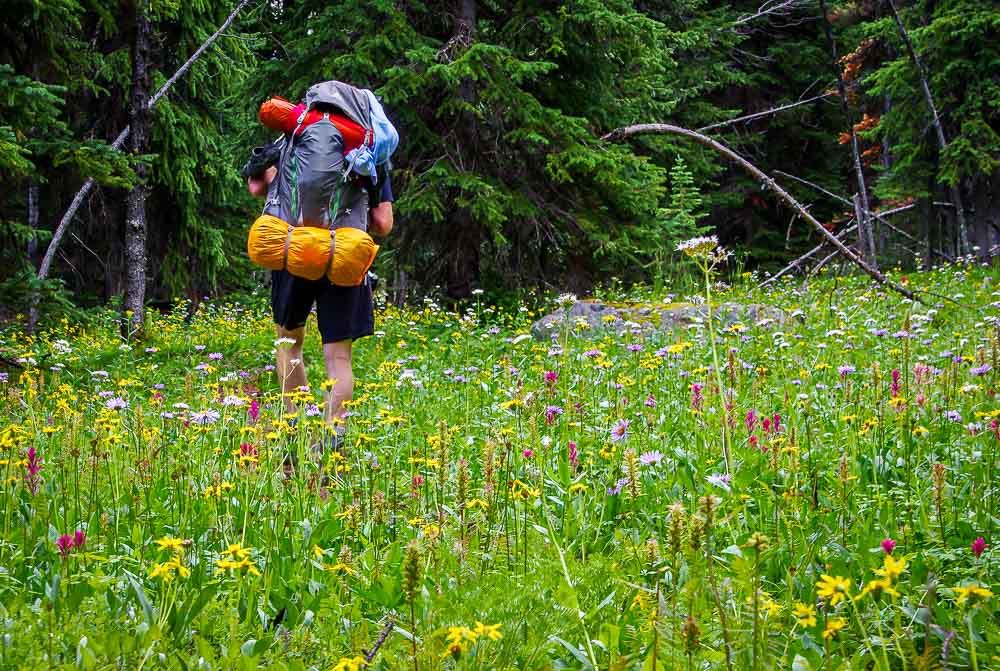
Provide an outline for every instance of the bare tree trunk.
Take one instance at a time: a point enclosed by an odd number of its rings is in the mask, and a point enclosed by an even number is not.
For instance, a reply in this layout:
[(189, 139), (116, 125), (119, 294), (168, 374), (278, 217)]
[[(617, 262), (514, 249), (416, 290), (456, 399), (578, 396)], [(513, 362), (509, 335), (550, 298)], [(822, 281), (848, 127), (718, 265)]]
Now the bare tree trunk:
[(141, 336), (144, 323), (147, 257), (146, 244), (147, 225), (145, 204), (146, 192), (147, 165), (139, 159), (146, 151), (149, 121), (148, 97), (149, 93), (149, 80), (147, 68), (150, 26), (148, 14), (147, 0), (137, 0), (135, 8), (135, 34), (133, 48), (133, 67), (130, 121), (131, 134), (130, 149), (137, 162), (134, 168), (138, 179), (126, 199), (125, 252), (126, 268), (124, 308), (128, 317), (128, 329)]
[(28, 225), (32, 232), (28, 240), (26, 252), (29, 260), (33, 261), (38, 249), (38, 240), (35, 232), (38, 228), (39, 214), (39, 184), (34, 178), (30, 178), (28, 184), (27, 200), (28, 214)]
[[(77, 211), (96, 184), (95, 180), (91, 176), (84, 183), (61, 218), (53, 234), (43, 259), (39, 266), (38, 279), (46, 279), (60, 244)], [(190, 68), (193, 64), (228, 28), (241, 10), (253, 0), (241, 0), (216, 32), (209, 37), (156, 93), (148, 103), (148, 108), (152, 109), (161, 98), (168, 93), (170, 89)], [(130, 127), (126, 126), (111, 144), (111, 149), (118, 150), (123, 146), (130, 133)]]
[(872, 219), (867, 211), (862, 208), (860, 195), (856, 193), (853, 199), (853, 204), (856, 218), (859, 223), (859, 241), (861, 245), (861, 251), (866, 261), (874, 267), (878, 267), (875, 261), (876, 257), (876, 250), (872, 225)]
[[(917, 72), (925, 100), (932, 117), (931, 122), (937, 137), (939, 148), (939, 156), (943, 158), (949, 145), (931, 92), (923, 63), (916, 51), (908, 32), (892, 0), (887, 0), (888, 4), (907, 50)], [(951, 201), (955, 208), (959, 251), (960, 255), (970, 254), (971, 250), (963, 200), (960, 187), (958, 183), (949, 186), (950, 196)]]
[[(850, 136), (852, 156), (860, 200), (861, 210), (858, 222), (859, 232), (863, 240), (866, 235), (870, 236), (871, 224), (868, 214), (871, 210), (867, 189), (864, 177), (857, 135), (855, 131), (853, 118), (847, 96), (847, 88), (839, 64), (839, 57), (835, 39), (832, 32), (825, 0), (819, 0), (820, 7), (822, 12), (822, 21), (836, 76), (842, 110), (847, 123)], [(877, 261), (874, 257), (874, 248), (870, 256), (867, 260), (872, 267), (877, 269)], [(868, 253), (864, 251), (866, 242), (862, 242), (861, 251), (868, 257)]]
[(844, 257), (871, 277), (879, 284), (885, 286), (910, 299), (922, 302), (919, 296), (910, 290), (890, 280), (876, 268), (869, 265), (813, 217), (803, 205), (796, 200), (767, 174), (725, 145), (707, 136), (692, 130), (667, 124), (652, 123), (654, 124), (638, 124), (616, 129), (601, 138), (607, 141), (618, 141), (638, 134), (656, 133), (677, 135), (691, 139), (706, 147), (710, 148), (734, 162), (761, 183), (762, 188), (771, 190), (786, 203), (840, 252)]
[[(447, 237), (447, 293), (450, 298), (466, 298), (471, 296), (474, 282), (479, 271), (480, 249), (482, 238), (481, 227), (468, 207), (453, 208), (449, 221), (451, 232)], [(477, 0), (458, 0), (453, 35), (449, 42), (451, 48), (464, 50), (470, 47), (475, 38), (477, 15)], [(462, 168), (466, 170), (474, 170), (478, 136), (475, 117), (472, 113), (463, 110), (460, 114), (456, 135), (464, 158), (468, 157), (473, 163)], [(458, 87), (458, 96), (468, 105), (474, 104), (476, 95), (474, 83), (466, 77)]]

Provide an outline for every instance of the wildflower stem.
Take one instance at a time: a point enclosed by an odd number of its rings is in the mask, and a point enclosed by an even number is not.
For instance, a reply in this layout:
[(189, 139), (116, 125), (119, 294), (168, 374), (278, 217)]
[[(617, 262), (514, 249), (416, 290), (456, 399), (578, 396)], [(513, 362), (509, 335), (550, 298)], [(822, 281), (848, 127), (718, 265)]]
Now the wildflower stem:
[(721, 417), (723, 455), (727, 475), (731, 474), (727, 431), (728, 427), (725, 394), (721, 373), (714, 330), (712, 305), (711, 300), (711, 269), (707, 260), (702, 260), (702, 268), (705, 278), (706, 318), (709, 338), (713, 361), (713, 371), (717, 387)]
[(975, 641), (975, 631), (973, 623), (972, 610), (971, 607), (966, 614), (969, 636), (969, 647), (971, 664), (973, 671), (979, 671), (978, 661), (977, 657)]

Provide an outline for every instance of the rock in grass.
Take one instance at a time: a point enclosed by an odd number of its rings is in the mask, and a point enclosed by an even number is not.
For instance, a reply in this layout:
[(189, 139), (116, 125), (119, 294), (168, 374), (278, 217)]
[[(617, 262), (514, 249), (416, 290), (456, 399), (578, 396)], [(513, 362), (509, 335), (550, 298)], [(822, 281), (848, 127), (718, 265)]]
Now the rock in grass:
[[(574, 334), (586, 337), (598, 337), (610, 332), (617, 333), (626, 330), (646, 332), (667, 332), (685, 329), (692, 325), (704, 323), (708, 312), (707, 306), (690, 303), (671, 303), (627, 304), (607, 303), (595, 300), (580, 300), (565, 308), (561, 308), (541, 318), (532, 325), (531, 333), (537, 340), (546, 340), (560, 337), (567, 325)], [(784, 320), (786, 314), (781, 309), (763, 304), (744, 304), (727, 302), (713, 306), (713, 319), (720, 328), (727, 328), (737, 322), (747, 326), (766, 321), (779, 322)]]

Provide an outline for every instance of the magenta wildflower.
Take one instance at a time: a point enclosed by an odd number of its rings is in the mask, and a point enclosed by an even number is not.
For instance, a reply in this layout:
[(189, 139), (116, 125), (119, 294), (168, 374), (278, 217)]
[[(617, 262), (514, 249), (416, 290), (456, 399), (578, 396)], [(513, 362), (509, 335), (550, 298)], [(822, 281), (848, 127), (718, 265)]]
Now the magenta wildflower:
[(971, 551), (977, 559), (978, 559), (988, 546), (985, 541), (983, 537), (980, 536), (973, 541), (970, 547)]
[(259, 408), (259, 403), (256, 399), (252, 400), (248, 409), (248, 415), (251, 421), (252, 422), (256, 422), (259, 416), (260, 409)]
[(61, 555), (63, 560), (67, 559), (73, 547), (73, 537), (67, 534), (63, 534), (56, 540), (56, 545)]
[(29, 447), (27, 454), (27, 460), (25, 468), (27, 472), (24, 478), (32, 495), (37, 495), (41, 482), (39, 474), (42, 469), (42, 463), (34, 447)]
[(533, 455), (533, 451), (530, 449), (525, 449), (522, 454), (526, 459), (530, 459)]
[(692, 383), (690, 387), (691, 391), (691, 407), (695, 410), (700, 411), (702, 407), (703, 401), (702, 388), (704, 387), (699, 383)]
[(576, 443), (572, 441), (568, 442), (569, 461), (574, 467), (578, 465), (579, 458)]
[(547, 384), (551, 385), (555, 384), (558, 378), (558, 373), (554, 371), (546, 371), (544, 374), (544, 379)]
[(747, 411), (745, 418), (745, 425), (748, 432), (753, 432), (755, 426), (757, 421), (755, 410), (751, 409)]
[(900, 373), (899, 369), (892, 369), (892, 382), (890, 387), (891, 397), (894, 398), (898, 397), (900, 392)]
[(889, 538), (885, 538), (880, 544), (883, 551), (888, 555), (892, 553), (897, 544), (895, 540)]
[(86, 542), (86, 533), (82, 530), (76, 530), (74, 534), (73, 541), (73, 546), (78, 549), (83, 547)]

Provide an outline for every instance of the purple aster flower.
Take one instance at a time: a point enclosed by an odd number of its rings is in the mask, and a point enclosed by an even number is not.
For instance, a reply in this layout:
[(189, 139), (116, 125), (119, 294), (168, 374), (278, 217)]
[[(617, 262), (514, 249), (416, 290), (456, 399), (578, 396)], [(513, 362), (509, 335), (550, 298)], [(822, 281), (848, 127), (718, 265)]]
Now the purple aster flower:
[(628, 434), (629, 420), (625, 419), (619, 419), (615, 424), (611, 430), (611, 440), (614, 442), (619, 442), (625, 440)]
[(851, 365), (842, 365), (838, 367), (838, 372), (841, 378), (846, 378), (847, 376), (856, 372), (855, 366)]
[(124, 399), (120, 397), (114, 397), (106, 401), (105, 407), (110, 410), (122, 410), (128, 407), (128, 402)]
[(212, 425), (222, 417), (218, 411), (211, 409), (206, 410), (198, 411), (191, 415), (191, 421), (196, 424), (201, 425)]
[(970, 369), (970, 373), (975, 376), (979, 376), (984, 375), (993, 368), (988, 364), (983, 364), (983, 365)]
[(727, 474), (712, 474), (705, 477), (708, 483), (721, 488), (728, 492), (731, 491), (730, 485), (731, 479), (731, 475)]
[(639, 460), (644, 465), (654, 465), (660, 463), (665, 456), (659, 451), (649, 451), (651, 452), (646, 452), (640, 455)]
[(218, 361), (223, 359), (224, 355), (222, 353), (218, 352), (214, 352), (209, 354), (209, 359), (212, 360)]
[(627, 346), (628, 351), (633, 352), (637, 352), (642, 350), (642, 345), (637, 343), (632, 343)]
[(944, 415), (947, 419), (954, 422), (962, 422), (962, 417), (960, 412), (956, 410), (949, 410), (944, 413)]

